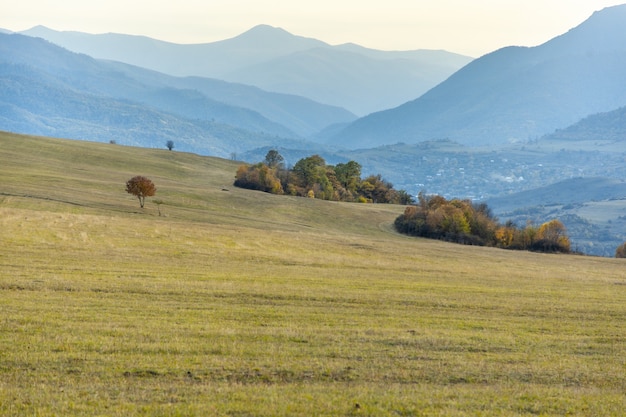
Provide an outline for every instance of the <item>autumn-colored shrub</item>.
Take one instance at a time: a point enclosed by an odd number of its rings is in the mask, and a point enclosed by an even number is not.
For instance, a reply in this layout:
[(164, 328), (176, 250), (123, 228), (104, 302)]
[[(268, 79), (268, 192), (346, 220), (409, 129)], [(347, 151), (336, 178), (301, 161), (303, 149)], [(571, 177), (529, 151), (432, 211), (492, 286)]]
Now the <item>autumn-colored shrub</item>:
[(500, 225), (486, 204), (474, 204), (469, 200), (462, 200), (458, 199), (448, 200), (441, 196), (426, 196), (420, 192), (417, 205), (407, 207), (402, 215), (396, 218), (394, 225), (398, 231), (410, 235), (438, 239), (472, 245), (494, 246), (510, 249), (529, 250), (545, 252), (559, 252), (568, 253), (570, 249), (570, 242), (563, 224), (556, 219), (543, 224), (538, 228), (529, 223), (523, 228), (519, 228), (511, 223)]
[(238, 168), (234, 185), (243, 188), (253, 189), (278, 194), (283, 194), (283, 188), (276, 175), (276, 168), (272, 168), (262, 163), (250, 166), (242, 165)]
[(486, 208), (474, 206), (469, 200), (461, 200), (457, 199), (449, 201), (441, 196), (426, 196), (421, 193), (418, 197), (419, 201), (417, 205), (406, 207), (404, 214), (396, 219), (395, 226), (398, 231), (411, 235), (445, 240), (468, 244), (481, 245), (493, 245), (495, 240), (495, 232), (497, 225)]
[(566, 234), (566, 227), (558, 220), (552, 220), (545, 223), (540, 226), (537, 233), (537, 238), (530, 250), (536, 250), (544, 252), (558, 252), (569, 253), (571, 247), (569, 238)]

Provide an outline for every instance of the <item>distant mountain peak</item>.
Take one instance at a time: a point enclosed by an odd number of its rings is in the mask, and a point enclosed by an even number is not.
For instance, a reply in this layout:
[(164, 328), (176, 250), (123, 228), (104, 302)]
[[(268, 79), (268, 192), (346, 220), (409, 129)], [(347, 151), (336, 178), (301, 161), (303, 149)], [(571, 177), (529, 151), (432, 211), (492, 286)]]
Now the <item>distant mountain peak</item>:
[(626, 4), (611, 6), (595, 12), (586, 20), (579, 25), (571, 29), (567, 32), (545, 43), (544, 45), (550, 45), (573, 50), (580, 50), (584, 49), (589, 50), (590, 48), (606, 50), (623, 49), (626, 44), (626, 31), (623, 30), (623, 26), (626, 19)]
[(273, 46), (290, 44), (294, 44), (297, 42), (300, 48), (303, 42), (307, 42), (309, 43), (308, 47), (328, 46), (328, 44), (315, 39), (294, 35), (282, 28), (264, 24), (260, 24), (255, 26), (243, 33), (233, 38), (223, 41), (234, 43), (243, 42), (247, 44), (257, 44), (260, 46)]
[(247, 31), (243, 33), (245, 34), (247, 33), (252, 34), (275, 33), (280, 33), (287, 34), (291, 36), (293, 36), (293, 35), (284, 29), (279, 27), (272, 26), (267, 24), (258, 24)]
[(597, 11), (596, 11), (592, 14), (592, 18), (594, 15), (599, 16), (601, 15), (606, 16), (614, 16), (610, 18), (616, 17), (616, 13), (619, 13), (626, 14), (626, 4), (622, 4), (620, 5), (609, 6)]
[(48, 35), (57, 31), (43, 25), (37, 25), (27, 30), (21, 32), (19, 32), (23, 34), (27, 34), (30, 36), (35, 36), (39, 35), (44, 34)]

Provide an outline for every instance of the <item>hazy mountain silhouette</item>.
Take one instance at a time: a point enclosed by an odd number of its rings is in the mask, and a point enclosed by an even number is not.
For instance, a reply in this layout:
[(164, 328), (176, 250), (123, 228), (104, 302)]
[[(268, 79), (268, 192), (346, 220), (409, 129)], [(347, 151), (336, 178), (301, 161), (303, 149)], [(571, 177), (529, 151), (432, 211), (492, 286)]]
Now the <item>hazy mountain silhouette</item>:
[[(150, 70), (115, 62), (107, 62), (116, 70), (142, 82), (162, 88), (187, 90), (191, 90), (228, 108), (238, 107), (240, 114), (241, 108), (251, 110), (274, 122), (286, 127), (300, 136), (308, 137), (330, 125), (354, 121), (357, 116), (342, 108), (322, 104), (301, 96), (268, 92), (256, 87), (213, 79), (201, 77), (173, 77)], [(244, 121), (235, 116), (227, 122), (237, 125)], [(185, 111), (195, 111), (186, 106)]]
[(589, 19), (570, 31), (542, 45), (535, 47), (507, 47), (477, 59), (425, 94), (415, 100), (393, 109), (373, 114), (356, 121), (333, 138), (333, 142), (353, 148), (364, 148), (399, 142), (413, 143), (429, 139), (448, 138), (468, 145), (497, 144), (535, 138), (571, 124), (590, 114), (612, 110), (626, 104), (626, 29), (626, 5), (607, 8), (593, 14)]
[[(156, 72), (145, 71), (140, 78), (164, 86), (179, 88), (196, 89), (209, 98), (232, 106), (243, 107), (258, 112), (266, 118), (283, 125), (301, 136), (308, 136), (331, 124), (352, 121), (356, 118), (352, 113), (334, 106), (323, 105), (306, 98), (292, 95), (272, 93), (248, 86), (200, 77), (177, 78), (165, 76)], [(55, 43), (55, 34), (62, 38), (75, 42), (75, 48), (66, 48), (82, 53), (80, 45), (84, 42), (95, 43), (97, 48), (102, 46), (103, 53), (99, 55), (106, 56), (109, 49), (123, 55), (127, 53), (130, 57), (138, 49), (146, 49), (146, 56), (164, 64), (184, 65), (184, 59), (194, 56), (203, 57), (199, 49), (198, 54), (175, 56), (171, 60), (165, 59), (166, 54), (173, 55), (181, 46), (183, 53), (187, 47), (195, 47), (195, 45), (177, 45), (134, 36), (109, 34), (105, 35), (89, 35), (76, 32), (55, 32), (42, 27), (38, 27), (32, 30), (43, 38), (51, 38), (50, 42)], [(224, 56), (228, 56), (227, 43), (241, 50), (243, 44), (252, 33), (248, 33), (218, 46)], [(281, 50), (289, 51), (294, 49), (287, 42)], [(139, 78), (137, 74), (138, 68), (133, 68), (134, 73), (131, 77)], [(129, 72), (121, 65), (117, 70)]]
[[(180, 79), (124, 64), (93, 59), (87, 55), (74, 53), (40, 39), (14, 34), (0, 34), (0, 129), (23, 133), (105, 141), (114, 140), (123, 143), (145, 146), (162, 146), (165, 139), (172, 139), (183, 149), (227, 157), (229, 152), (245, 150), (254, 147), (287, 142), (302, 148), (303, 143), (293, 131), (251, 110), (218, 102), (202, 94), (201, 89), (213, 84), (211, 80), (193, 79)], [(328, 113), (329, 121), (341, 119), (330, 115), (334, 109), (347, 116), (345, 111), (315, 104), (303, 98), (285, 97), (272, 103), (270, 98), (278, 95), (263, 96), (258, 89), (252, 89), (258, 101), (265, 101), (285, 112), (290, 105), (301, 102), (308, 104), (300, 112), (321, 108)], [(249, 87), (235, 86), (230, 92), (245, 93)], [(215, 82), (225, 90), (221, 94), (227, 94), (228, 83)]]
[(456, 65), (445, 52), (440, 55), (430, 54), (430, 60), (418, 54), (388, 52), (386, 56), (362, 53), (365, 48), (346, 48), (342, 46), (315, 48), (297, 52), (244, 68), (225, 75), (225, 79), (259, 86), (266, 90), (287, 92), (308, 97), (316, 101), (337, 106), (343, 106), (361, 115), (396, 106), (420, 95), (449, 75), (468, 60), (457, 60)]
[(179, 44), (153, 39), (148, 37), (113, 33), (99, 34), (92, 34), (70, 31), (61, 32), (42, 26), (38, 26), (20, 33), (31, 36), (40, 37), (75, 52), (83, 53), (99, 59), (115, 60), (177, 76), (203, 76), (221, 79), (225, 74), (245, 66), (252, 65), (287, 54), (306, 49), (327, 45), (320, 41), (292, 35), (282, 30), (264, 25), (259, 25), (236, 37), (217, 42), (198, 44)]
[(396, 106), (416, 97), (443, 80), (470, 61), (469, 57), (442, 51), (423, 50), (386, 52), (367, 49), (352, 44), (332, 46), (318, 40), (293, 35), (282, 29), (260, 24), (237, 37), (217, 42), (188, 45), (174, 44), (145, 37), (117, 34), (94, 35), (78, 32), (60, 32), (39, 26), (20, 33), (43, 38), (73, 51), (87, 54), (96, 58), (119, 61), (177, 76), (200, 76), (253, 85), (267, 90), (304, 96), (321, 102), (345, 108), (360, 115)]

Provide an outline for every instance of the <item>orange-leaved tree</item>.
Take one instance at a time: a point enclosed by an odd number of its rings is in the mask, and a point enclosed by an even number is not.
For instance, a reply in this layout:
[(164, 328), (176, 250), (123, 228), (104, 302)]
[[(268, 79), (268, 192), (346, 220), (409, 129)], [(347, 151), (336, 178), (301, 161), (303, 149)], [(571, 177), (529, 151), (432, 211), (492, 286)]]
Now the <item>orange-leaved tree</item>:
[(539, 250), (545, 252), (558, 252), (569, 253), (571, 244), (569, 238), (566, 233), (566, 229), (562, 222), (558, 220), (551, 220), (541, 225), (537, 232), (536, 240), (530, 249)]
[(153, 182), (149, 179), (143, 176), (135, 176), (126, 182), (126, 191), (130, 194), (134, 195), (138, 198), (140, 203), (140, 207), (144, 208), (145, 198), (146, 197), (154, 196), (156, 192), (156, 188)]

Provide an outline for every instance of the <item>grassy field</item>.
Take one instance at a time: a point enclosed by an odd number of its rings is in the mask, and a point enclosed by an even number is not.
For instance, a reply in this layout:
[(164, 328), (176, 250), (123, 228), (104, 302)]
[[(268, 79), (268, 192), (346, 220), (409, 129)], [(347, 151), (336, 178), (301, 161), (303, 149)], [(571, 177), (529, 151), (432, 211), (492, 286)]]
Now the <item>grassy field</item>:
[[(13, 416), (475, 416), (621, 416), (626, 405), (626, 263), (622, 260), (576, 256), (536, 254), (464, 246), (404, 237), (393, 232), (392, 222), (404, 207), (336, 203), (266, 194), (230, 186), (238, 163), (175, 152), (0, 134), (0, 415)], [(141, 211), (137, 199), (123, 191), (126, 179), (143, 174), (155, 182), (158, 192)], [(161, 199), (160, 214), (153, 200)]]

